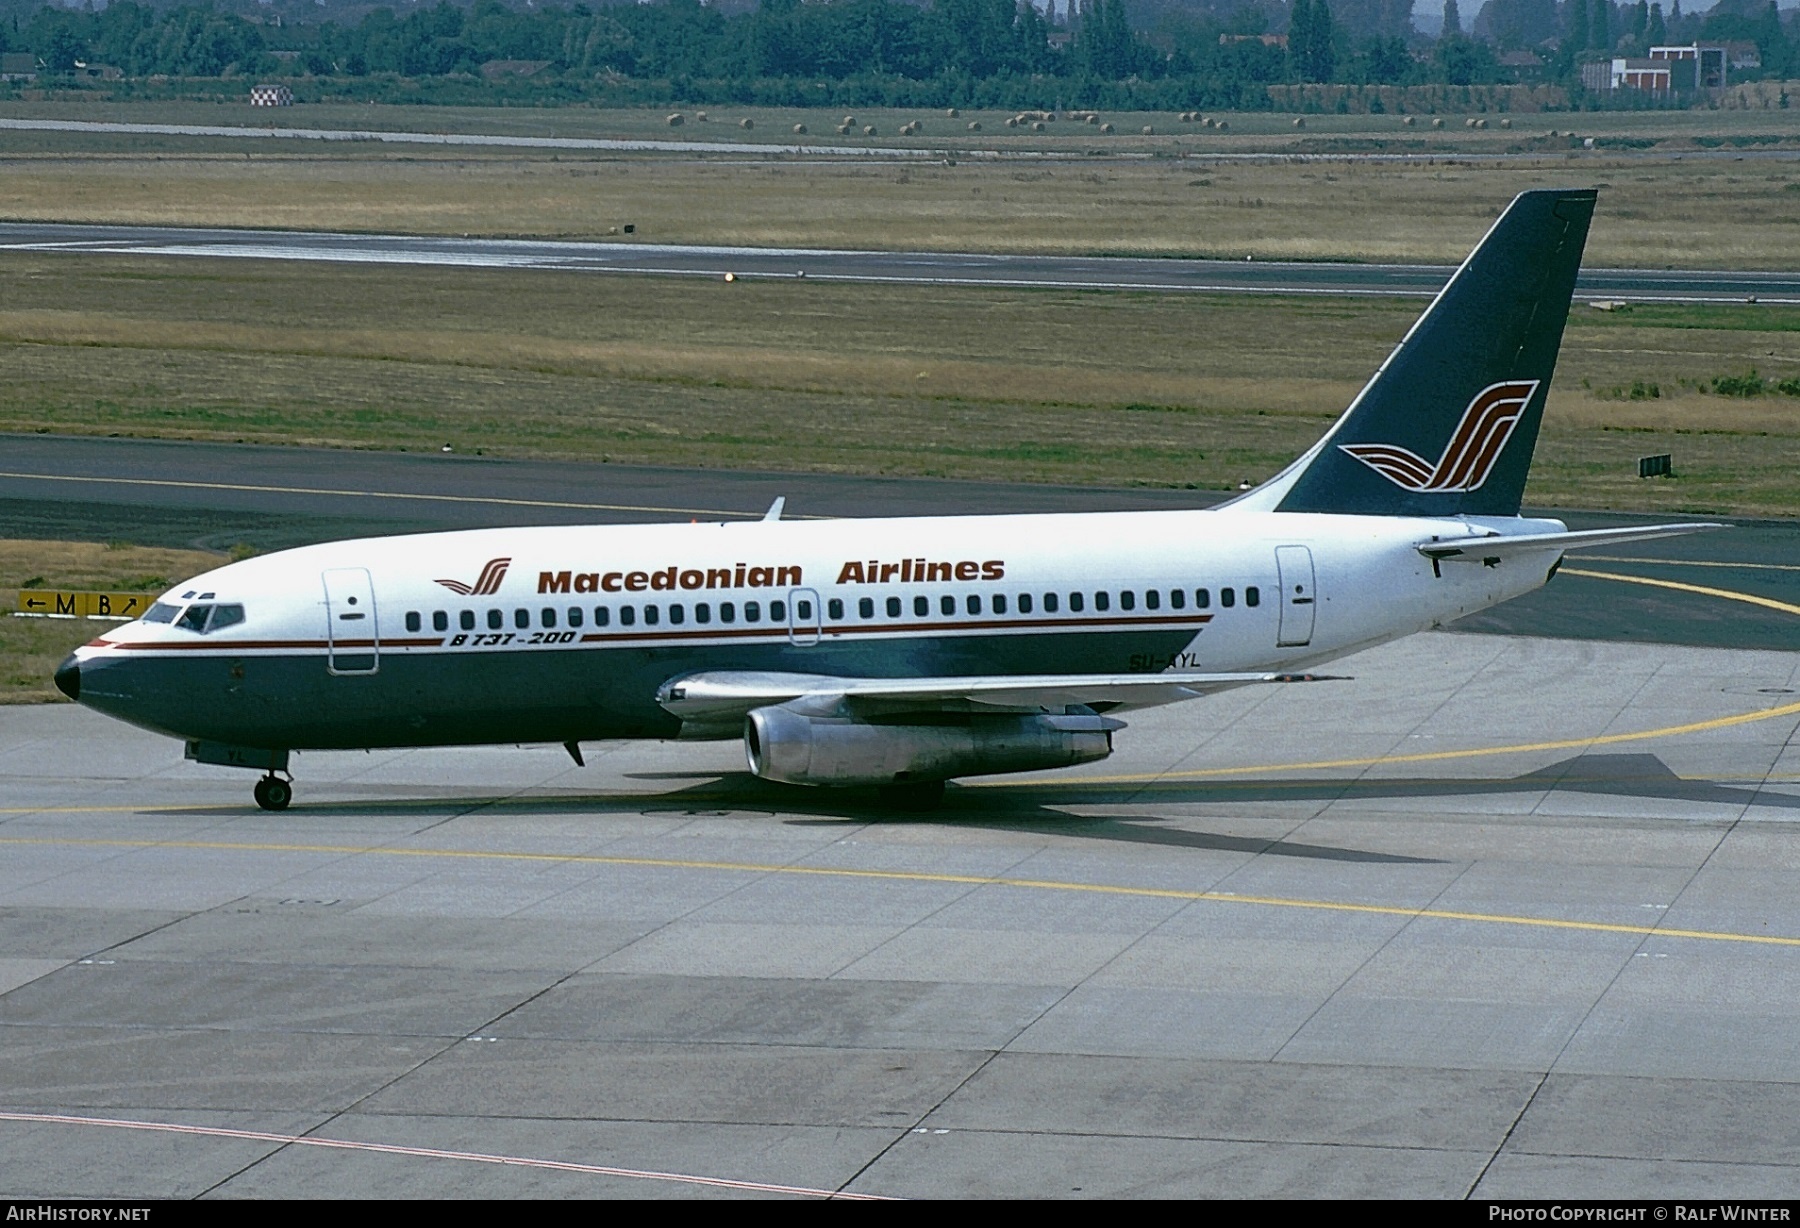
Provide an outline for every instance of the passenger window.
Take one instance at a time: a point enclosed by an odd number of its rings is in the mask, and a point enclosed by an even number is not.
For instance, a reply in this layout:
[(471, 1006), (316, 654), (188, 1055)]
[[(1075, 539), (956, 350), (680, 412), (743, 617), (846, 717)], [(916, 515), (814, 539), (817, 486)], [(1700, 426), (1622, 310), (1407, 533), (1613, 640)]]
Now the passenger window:
[(761, 612), (759, 603), (754, 601), (746, 601), (743, 609), (744, 621), (748, 623), (760, 622)]
[(571, 628), (579, 628), (583, 626), (584, 620), (584, 614), (582, 609), (578, 607), (570, 607), (567, 612), (567, 625)]
[(244, 607), (239, 604), (223, 604), (215, 607), (206, 629), (208, 633), (215, 632), (231, 626), (240, 624), (245, 621)]
[(1134, 609), (1136, 604), (1135, 595), (1132, 591), (1127, 590), (1120, 593), (1120, 608), (1126, 611), (1130, 611)]
[(660, 611), (658, 606), (654, 604), (647, 604), (643, 610), (643, 623), (649, 627), (660, 623)]
[(902, 609), (901, 600), (896, 596), (891, 596), (886, 599), (885, 606), (887, 615), (892, 618), (901, 616)]
[(1058, 612), (1059, 607), (1058, 596), (1054, 593), (1045, 593), (1043, 599), (1044, 612), (1052, 614)]
[(699, 624), (709, 624), (711, 621), (711, 607), (709, 603), (702, 602), (696, 604), (695, 613), (696, 622)]
[(497, 609), (491, 609), (487, 611), (487, 624), (490, 630), (499, 630), (504, 626), (503, 613)]
[(1202, 588), (1195, 591), (1195, 606), (1199, 609), (1205, 609), (1209, 608), (1211, 603), (1209, 590)]
[(540, 619), (542, 628), (549, 629), (557, 626), (557, 616), (554, 608), (546, 607), (541, 610)]
[(636, 620), (636, 612), (635, 607), (627, 605), (622, 607), (619, 612), (619, 621), (622, 626), (631, 626), (635, 624)]
[(610, 625), (610, 609), (607, 607), (595, 607), (594, 612), (594, 625), (598, 627), (604, 627)]
[(522, 630), (529, 629), (531, 623), (529, 611), (524, 608), (516, 608), (514, 615), (514, 624), (517, 629)]
[(807, 600), (796, 601), (796, 618), (809, 623), (813, 618), (813, 607), (811, 601)]
[(1068, 606), (1071, 613), (1078, 613), (1083, 611), (1085, 607), (1085, 602), (1084, 595), (1079, 592), (1072, 592), (1069, 596)]
[(1246, 607), (1257, 607), (1260, 603), (1260, 592), (1258, 587), (1254, 586), (1247, 586), (1244, 595)]
[(434, 630), (441, 632), (449, 630), (449, 617), (446, 611), (435, 611), (432, 616), (432, 623)]
[(719, 616), (722, 623), (730, 624), (736, 621), (736, 608), (733, 602), (721, 602), (719, 609)]
[(874, 603), (872, 598), (864, 597), (859, 600), (858, 607), (859, 616), (864, 619), (872, 619), (874, 616)]
[(781, 601), (771, 601), (769, 605), (769, 612), (770, 620), (776, 622), (785, 622), (787, 617), (785, 603)]
[(1156, 590), (1146, 590), (1145, 599), (1145, 605), (1148, 610), (1158, 610), (1160, 607), (1160, 593)]
[(1094, 603), (1096, 611), (1107, 611), (1110, 607), (1110, 595), (1104, 591), (1100, 591), (1095, 593)]
[(1003, 615), (1008, 612), (1008, 601), (1005, 594), (995, 594), (992, 599), (992, 609), (995, 614)]
[(459, 612), (459, 624), (461, 629), (465, 631), (473, 630), (476, 626), (477, 621), (474, 611), (465, 609)]
[(834, 621), (842, 620), (844, 616), (844, 606), (841, 599), (834, 598), (827, 601), (827, 613), (829, 618)]
[(1220, 605), (1225, 608), (1232, 608), (1235, 604), (1235, 592), (1233, 588), (1229, 587), (1223, 587), (1220, 592)]
[(1029, 614), (1033, 612), (1033, 599), (1030, 593), (1023, 593), (1018, 596), (1018, 610), (1020, 614)]
[(1170, 602), (1172, 609), (1185, 609), (1186, 597), (1184, 590), (1171, 590), (1170, 595)]
[(207, 616), (212, 608), (204, 605), (193, 605), (188, 608), (174, 624), (179, 628), (191, 631), (198, 634), (204, 631)]
[(966, 613), (973, 615), (978, 615), (982, 613), (982, 598), (978, 595), (971, 594), (966, 599)]
[(914, 615), (920, 617), (925, 617), (929, 615), (930, 610), (929, 599), (922, 595), (914, 597)]
[(683, 604), (672, 604), (669, 608), (669, 622), (674, 625), (679, 625), (683, 623), (685, 619), (685, 610)]
[(422, 628), (421, 618), (420, 613), (408, 611), (405, 616), (405, 627), (408, 632), (419, 632)]
[(943, 595), (940, 599), (940, 612), (945, 616), (953, 616), (956, 611), (955, 599), (953, 595)]

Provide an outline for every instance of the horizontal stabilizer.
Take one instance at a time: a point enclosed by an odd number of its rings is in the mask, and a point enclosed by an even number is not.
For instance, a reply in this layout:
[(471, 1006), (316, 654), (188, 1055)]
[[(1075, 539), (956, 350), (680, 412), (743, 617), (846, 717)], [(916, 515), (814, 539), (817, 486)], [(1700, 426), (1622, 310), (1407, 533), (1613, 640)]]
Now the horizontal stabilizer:
[(1707, 522), (1654, 525), (1625, 528), (1524, 535), (1475, 535), (1420, 542), (1415, 547), (1422, 555), (1435, 561), (1482, 561), (1526, 553), (1612, 545), (1663, 538), (1730, 527), (1724, 524)]
[(804, 700), (846, 703), (858, 711), (995, 711), (1040, 712), (1073, 706), (1146, 707), (1178, 701), (1244, 685), (1329, 680), (1325, 676), (1300, 674), (1171, 672), (1158, 674), (985, 676), (921, 678), (866, 678), (740, 671), (711, 671), (674, 679), (660, 689), (656, 700), (665, 710), (685, 721), (711, 726), (738, 719), (755, 708)]

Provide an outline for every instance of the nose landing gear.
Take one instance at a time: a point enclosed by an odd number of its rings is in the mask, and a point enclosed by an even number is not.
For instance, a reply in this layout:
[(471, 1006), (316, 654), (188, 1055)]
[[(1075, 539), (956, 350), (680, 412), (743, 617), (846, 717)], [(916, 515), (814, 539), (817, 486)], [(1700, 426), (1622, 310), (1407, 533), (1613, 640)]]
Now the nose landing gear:
[(253, 791), (254, 799), (262, 809), (270, 811), (286, 810), (292, 799), (293, 791), (292, 782), (272, 773), (258, 780)]

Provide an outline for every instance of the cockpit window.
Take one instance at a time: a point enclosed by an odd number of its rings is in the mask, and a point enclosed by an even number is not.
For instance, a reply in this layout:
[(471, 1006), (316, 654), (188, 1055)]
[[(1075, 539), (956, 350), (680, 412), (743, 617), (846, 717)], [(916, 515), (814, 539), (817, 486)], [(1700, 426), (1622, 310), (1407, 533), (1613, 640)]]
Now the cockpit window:
[(168, 603), (156, 602), (142, 615), (142, 621), (149, 623), (169, 623), (173, 620), (180, 607)]
[[(201, 634), (214, 632), (245, 622), (245, 610), (240, 603), (214, 605), (198, 604), (190, 605), (173, 622), (177, 628)], [(146, 621), (171, 622), (173, 607), (167, 607), (172, 613), (159, 618), (150, 617), (158, 607), (146, 615)]]
[(219, 631), (225, 628), (243, 623), (245, 619), (244, 606), (235, 604), (221, 604), (214, 607), (212, 615), (206, 627), (208, 633)]

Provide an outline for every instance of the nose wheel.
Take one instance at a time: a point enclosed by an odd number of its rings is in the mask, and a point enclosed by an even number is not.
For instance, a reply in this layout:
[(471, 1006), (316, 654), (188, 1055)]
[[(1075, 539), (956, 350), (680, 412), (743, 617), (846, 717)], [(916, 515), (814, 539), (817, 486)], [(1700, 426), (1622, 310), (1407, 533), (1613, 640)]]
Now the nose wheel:
[(260, 808), (270, 811), (280, 811), (286, 809), (292, 800), (293, 791), (292, 782), (271, 774), (260, 779), (254, 787), (253, 795)]

